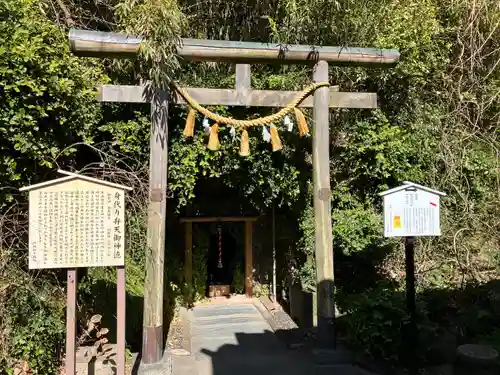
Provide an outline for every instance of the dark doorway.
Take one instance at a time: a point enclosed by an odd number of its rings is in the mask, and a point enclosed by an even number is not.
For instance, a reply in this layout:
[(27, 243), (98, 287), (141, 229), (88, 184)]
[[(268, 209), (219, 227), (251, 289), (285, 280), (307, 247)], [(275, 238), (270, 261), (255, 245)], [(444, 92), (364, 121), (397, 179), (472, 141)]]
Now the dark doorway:
[(210, 236), (210, 241), (207, 268), (207, 272), (208, 276), (207, 281), (208, 285), (232, 285), (233, 281), (235, 264), (235, 259), (237, 243), (232, 234), (222, 226), (217, 228), (216, 233)]

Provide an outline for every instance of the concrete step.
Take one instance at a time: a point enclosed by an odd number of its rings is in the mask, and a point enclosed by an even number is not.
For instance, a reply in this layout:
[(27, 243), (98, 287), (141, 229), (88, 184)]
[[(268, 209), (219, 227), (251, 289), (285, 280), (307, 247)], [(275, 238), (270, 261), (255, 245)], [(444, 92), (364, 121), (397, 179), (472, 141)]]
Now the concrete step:
[(215, 305), (203, 306), (197, 307), (190, 311), (195, 318), (211, 317), (215, 317), (236, 314), (234, 315), (247, 314), (259, 314), (255, 307), (251, 304), (243, 304), (239, 305)]

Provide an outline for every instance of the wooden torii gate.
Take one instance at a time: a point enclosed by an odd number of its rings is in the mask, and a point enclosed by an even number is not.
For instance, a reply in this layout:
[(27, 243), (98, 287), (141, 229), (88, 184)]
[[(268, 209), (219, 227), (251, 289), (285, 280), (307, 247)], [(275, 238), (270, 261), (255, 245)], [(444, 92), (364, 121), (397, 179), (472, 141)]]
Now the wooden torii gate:
[[(188, 61), (223, 61), (236, 63), (236, 89), (187, 88), (188, 94), (201, 105), (210, 105), (272, 107), (284, 107), (295, 98), (298, 92), (288, 91), (251, 90), (251, 73), (249, 63), (315, 64), (313, 78), (315, 82), (329, 81), (328, 63), (335, 65), (382, 66), (394, 66), (399, 60), (399, 52), (395, 50), (374, 49), (351, 47), (315, 47), (300, 45), (289, 45), (284, 48), (275, 44), (209, 40), (183, 39), (177, 49), (178, 56)], [(167, 180), (168, 103), (171, 99), (166, 91), (156, 90), (148, 93), (146, 86), (104, 85), (99, 88), (98, 100), (104, 102), (151, 103), (152, 122), (150, 144), (150, 182), (148, 228), (148, 251), (146, 257), (146, 279), (145, 283), (142, 360), (145, 365), (161, 361), (164, 345), (163, 316), (164, 265), (165, 243)], [(334, 280), (329, 159), (329, 108), (377, 108), (377, 97), (375, 93), (338, 92), (338, 87), (323, 87), (316, 90), (312, 98), (308, 97), (301, 103), (301, 107), (313, 107), (312, 139), (315, 230), (315, 251), (316, 263), (318, 331), (327, 341), (333, 338), (333, 324), (335, 316), (333, 284)], [(142, 38), (113, 33), (78, 30), (72, 29), (69, 34), (70, 49), (79, 56), (133, 58), (137, 56)], [(185, 104), (180, 95), (175, 104)]]

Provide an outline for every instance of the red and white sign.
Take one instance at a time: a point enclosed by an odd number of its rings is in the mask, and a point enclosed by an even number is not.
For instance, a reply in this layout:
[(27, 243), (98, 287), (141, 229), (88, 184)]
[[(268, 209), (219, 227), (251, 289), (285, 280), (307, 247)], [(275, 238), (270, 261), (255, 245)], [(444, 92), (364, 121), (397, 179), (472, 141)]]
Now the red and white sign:
[(410, 182), (405, 182), (402, 186), (388, 190), (379, 194), (383, 197), (384, 203), (384, 236), (389, 237), (432, 236), (437, 236), (441, 235), (440, 222), (440, 197), (447, 194)]

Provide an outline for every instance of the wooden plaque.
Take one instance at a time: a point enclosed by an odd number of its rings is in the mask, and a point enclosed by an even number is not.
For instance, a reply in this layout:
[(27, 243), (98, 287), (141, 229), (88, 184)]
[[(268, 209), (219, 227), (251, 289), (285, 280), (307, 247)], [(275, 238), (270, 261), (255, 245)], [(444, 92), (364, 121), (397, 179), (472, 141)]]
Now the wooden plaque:
[(119, 266), (124, 266), (125, 232), (124, 189), (117, 185), (110, 184), (99, 180), (70, 176), (25, 188), (29, 193), (29, 269)]

